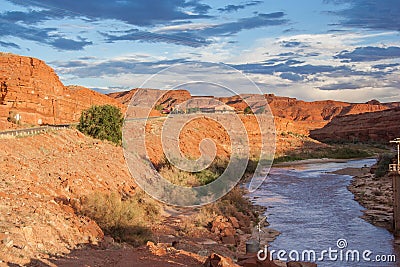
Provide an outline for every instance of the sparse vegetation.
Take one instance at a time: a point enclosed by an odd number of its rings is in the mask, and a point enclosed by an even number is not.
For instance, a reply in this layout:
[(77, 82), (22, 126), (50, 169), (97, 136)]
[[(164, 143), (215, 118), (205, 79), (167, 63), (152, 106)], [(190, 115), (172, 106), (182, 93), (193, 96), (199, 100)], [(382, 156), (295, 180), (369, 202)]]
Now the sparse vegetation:
[(374, 173), (376, 178), (379, 178), (384, 176), (388, 171), (389, 164), (391, 163), (394, 156), (392, 154), (384, 153), (386, 154), (381, 154), (378, 159), (377, 166), (377, 167)]
[(211, 165), (207, 168), (198, 172), (188, 172), (181, 170), (170, 164), (170, 162), (166, 158), (165, 155), (162, 161), (155, 165), (155, 167), (164, 178), (177, 185), (193, 187), (198, 186), (205, 185), (210, 183), (219, 177), (224, 171), (229, 161), (221, 158), (216, 158)]
[(207, 231), (211, 229), (212, 223), (217, 216), (230, 217), (234, 217), (238, 219), (243, 227), (240, 228), (245, 232), (250, 233), (254, 223), (258, 222), (259, 215), (250, 201), (245, 196), (246, 193), (244, 189), (237, 186), (226, 195), (215, 202), (201, 207), (196, 213), (184, 219), (180, 225), (180, 230), (182, 235), (190, 235), (198, 232), (202, 229)]
[(79, 125), (78, 123), (77, 129), (83, 133), (98, 139), (111, 141), (116, 144), (120, 145), (122, 141), (122, 132), (123, 116), (121, 112), (117, 107), (110, 105), (103, 105), (101, 106), (93, 106), (87, 110), (83, 111), (81, 115)]
[(251, 226), (251, 222), (256, 222), (258, 219), (258, 213), (254, 209), (254, 207), (250, 200), (244, 196), (246, 192), (243, 188), (236, 186), (227, 194), (223, 197), (217, 201), (213, 203), (202, 207), (200, 211), (194, 219), (195, 224), (205, 227), (210, 227), (210, 223), (212, 219), (219, 215), (222, 215), (226, 217), (232, 216), (234, 217), (243, 219), (247, 221), (245, 223), (250, 230)]
[(110, 235), (116, 240), (120, 242), (126, 242), (135, 246), (139, 246), (152, 239), (151, 230), (146, 226), (155, 222), (159, 216), (159, 211), (158, 204), (153, 200), (145, 196), (143, 192), (138, 192), (132, 197), (123, 200), (118, 193), (105, 194), (103, 193), (95, 193), (83, 199), (81, 205), (78, 209), (78, 212), (94, 220), (106, 234)]
[[(198, 186), (204, 185), (208, 184), (212, 182), (222, 175), (226, 168), (229, 162), (229, 159), (219, 158), (214, 159), (213, 163), (207, 168), (198, 172), (189, 172), (183, 171), (170, 164), (165, 157), (162, 161), (155, 165), (155, 167), (163, 177), (172, 183), (177, 185), (193, 187)], [(245, 171), (244, 178), (247, 174), (251, 174), (255, 172), (257, 165), (259, 161), (256, 159), (249, 159), (247, 167)]]
[(163, 106), (161, 105), (156, 105), (154, 109), (158, 111), (161, 111), (163, 108)]
[(334, 147), (320, 148), (305, 152), (301, 151), (296, 153), (296, 152), (281, 156), (274, 159), (275, 164), (276, 163), (300, 160), (309, 159), (327, 158), (338, 159), (364, 158), (373, 155), (369, 151), (362, 149), (354, 148), (346, 146), (338, 146)]
[[(245, 230), (251, 230), (251, 223), (257, 221), (258, 217), (258, 213), (254, 209), (253, 204), (245, 197), (246, 191), (238, 185), (230, 191), (230, 192), (220, 199), (213, 203), (201, 207), (197, 213), (183, 221), (181, 227), (182, 234), (186, 235), (198, 230), (198, 227), (206, 228), (210, 229), (212, 221), (218, 216), (221, 215), (225, 217), (231, 217), (241, 218), (242, 222), (246, 225)], [(211, 182), (218, 178), (225, 170), (228, 163), (228, 159), (216, 158), (208, 168), (199, 172), (191, 173), (180, 170), (169, 163), (165, 157), (156, 167), (161, 175), (173, 183), (184, 186), (200, 186)], [(245, 173), (251, 173), (255, 171), (258, 161), (254, 159), (250, 159)]]
[(243, 113), (246, 114), (253, 114), (253, 113), (252, 109), (248, 106), (244, 109)]

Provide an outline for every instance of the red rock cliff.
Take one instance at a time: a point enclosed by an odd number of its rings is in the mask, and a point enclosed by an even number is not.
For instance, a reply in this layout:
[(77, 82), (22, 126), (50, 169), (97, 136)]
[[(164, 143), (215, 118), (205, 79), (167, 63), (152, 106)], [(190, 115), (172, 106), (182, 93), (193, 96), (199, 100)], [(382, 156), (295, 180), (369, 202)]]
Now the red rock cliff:
[(38, 124), (55, 124), (75, 122), (79, 119), (82, 110), (86, 109), (95, 104), (110, 104), (122, 107), (120, 103), (109, 97), (86, 88), (73, 86), (71, 87), (66, 87), (62, 84), (54, 70), (41, 60), (34, 58), (2, 53), (0, 56), (0, 121), (4, 122), (0, 126), (4, 126), (4, 123), (11, 112), (21, 115), (21, 123), (37, 125)]
[(364, 142), (369, 141), (383, 142), (386, 143), (391, 140), (400, 136), (400, 108), (395, 108), (393, 109), (368, 113), (340, 116), (336, 117), (323, 128), (314, 130), (310, 132), (310, 136), (315, 139), (322, 141), (360, 141)]

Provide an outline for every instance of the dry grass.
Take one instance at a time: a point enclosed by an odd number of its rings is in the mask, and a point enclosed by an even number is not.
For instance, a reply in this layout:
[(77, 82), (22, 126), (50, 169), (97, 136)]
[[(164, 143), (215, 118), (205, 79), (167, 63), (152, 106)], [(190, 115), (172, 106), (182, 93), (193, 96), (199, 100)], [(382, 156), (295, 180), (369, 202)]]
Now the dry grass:
[(204, 185), (210, 183), (216, 179), (224, 172), (227, 165), (228, 161), (224, 159), (218, 158), (215, 159), (208, 168), (205, 169), (198, 172), (188, 172), (181, 170), (170, 164), (164, 155), (163, 161), (162, 159), (159, 164), (155, 165), (156, 168), (163, 177), (172, 183), (177, 185), (189, 187), (194, 187)]
[(254, 209), (254, 207), (250, 201), (245, 196), (245, 190), (237, 186), (221, 199), (211, 204), (202, 207), (197, 215), (193, 219), (195, 225), (204, 227), (209, 228), (211, 227), (211, 223), (216, 216), (221, 215), (226, 217), (230, 217), (230, 216), (245, 220), (246, 228), (252, 228), (251, 222), (257, 222), (258, 218), (258, 214)]
[(119, 242), (126, 242), (136, 246), (142, 245), (147, 241), (152, 239), (151, 231), (147, 226), (157, 221), (159, 217), (159, 208), (158, 203), (148, 197), (142, 192), (137, 192), (134, 196), (127, 199), (122, 199), (118, 193), (105, 194), (103, 193), (96, 193), (83, 199), (79, 212), (82, 214), (91, 218), (97, 223), (106, 234), (110, 235)]
[(200, 185), (198, 180), (193, 173), (191, 173), (184, 171), (178, 169), (178, 168), (171, 166), (167, 165), (160, 168), (159, 172), (161, 176), (172, 183), (180, 186), (193, 187)]

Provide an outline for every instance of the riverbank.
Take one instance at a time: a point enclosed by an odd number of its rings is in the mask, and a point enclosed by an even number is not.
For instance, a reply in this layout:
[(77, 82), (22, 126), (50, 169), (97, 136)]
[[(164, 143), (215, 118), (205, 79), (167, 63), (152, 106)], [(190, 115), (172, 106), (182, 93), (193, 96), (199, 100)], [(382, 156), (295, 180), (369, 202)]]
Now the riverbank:
[[(152, 233), (151, 241), (144, 245), (135, 248), (131, 244), (118, 242), (108, 235), (97, 245), (85, 244), (65, 255), (44, 255), (39, 259), (32, 260), (27, 266), (74, 266), (78, 265), (93, 266), (131, 266), (135, 264), (139, 266), (203, 266), (208, 257), (215, 253), (222, 256), (224, 261), (231, 262), (232, 267), (246, 252), (246, 242), (251, 239), (258, 238), (258, 232), (255, 227), (259, 221), (259, 215), (263, 213), (265, 209), (248, 201), (242, 190), (234, 189), (231, 193), (215, 203), (203, 207), (185, 208), (166, 206), (162, 208), (161, 218), (152, 225), (148, 225)], [(271, 229), (264, 228), (260, 239), (270, 242), (280, 233)], [(269, 224), (265, 221), (260, 223), (262, 228)], [(240, 206), (235, 207), (231, 205), (239, 203)], [(223, 216), (219, 210), (224, 210), (225, 214)], [(280, 262), (281, 266), (287, 266)]]
[(307, 159), (291, 161), (275, 163), (274, 162), (273, 167), (286, 167), (302, 165), (307, 164), (327, 163), (330, 162), (346, 162), (350, 159), (338, 159), (326, 158), (322, 158), (320, 159)]
[(365, 167), (358, 168), (345, 168), (332, 173), (353, 176), (352, 180), (347, 189), (354, 194), (354, 198), (359, 204), (365, 208), (362, 218), (374, 225), (385, 228), (390, 231), (393, 231), (393, 202), (392, 198), (393, 194), (392, 183), (392, 178), (388, 175), (378, 178), (371, 172), (371, 167)]

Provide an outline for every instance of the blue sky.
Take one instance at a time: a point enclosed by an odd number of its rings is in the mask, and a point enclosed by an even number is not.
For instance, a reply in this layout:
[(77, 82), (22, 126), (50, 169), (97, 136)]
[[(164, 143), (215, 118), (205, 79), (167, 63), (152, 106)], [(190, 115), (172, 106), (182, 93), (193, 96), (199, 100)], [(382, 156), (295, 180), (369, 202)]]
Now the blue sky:
[[(64, 84), (77, 84), (105, 92), (125, 90), (139, 86), (151, 75), (178, 62), (183, 63), (193, 61), (224, 63), (241, 71), (255, 82), (263, 92), (309, 100), (331, 99), (355, 102), (364, 102), (374, 98), (383, 102), (400, 101), (400, 2), (396, 0), (283, 0), (217, 1), (177, 0), (120, 0), (116, 1), (104, 0), (65, 1), (61, 0), (0, 0), (0, 51), (36, 57), (44, 60), (56, 70)], [(251, 93), (252, 89), (243, 88), (239, 93)]]

